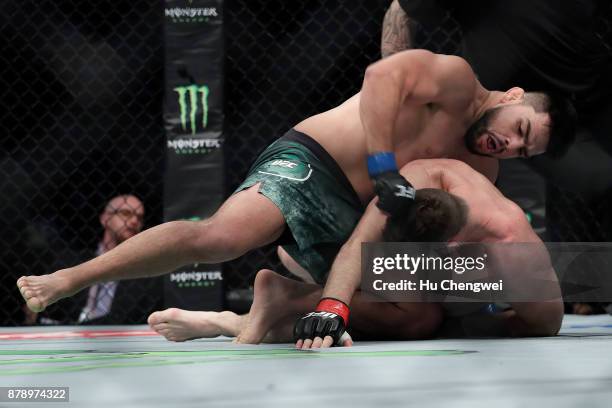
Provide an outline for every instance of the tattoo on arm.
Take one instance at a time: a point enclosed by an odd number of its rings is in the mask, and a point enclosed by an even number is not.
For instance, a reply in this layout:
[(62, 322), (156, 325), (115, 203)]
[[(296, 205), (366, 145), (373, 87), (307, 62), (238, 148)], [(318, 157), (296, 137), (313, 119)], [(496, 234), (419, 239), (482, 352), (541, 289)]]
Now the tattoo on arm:
[(395, 53), (412, 47), (412, 41), (410, 29), (410, 20), (402, 8), (397, 0), (394, 0), (384, 16), (381, 43), (381, 53), (383, 58), (391, 55)]

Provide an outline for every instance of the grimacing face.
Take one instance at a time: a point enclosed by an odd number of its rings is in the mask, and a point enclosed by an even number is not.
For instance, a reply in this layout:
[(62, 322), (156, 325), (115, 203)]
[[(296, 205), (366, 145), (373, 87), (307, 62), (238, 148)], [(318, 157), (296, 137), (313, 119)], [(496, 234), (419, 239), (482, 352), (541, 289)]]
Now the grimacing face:
[(548, 144), (549, 138), (550, 116), (545, 112), (536, 112), (531, 105), (520, 103), (501, 105), (490, 109), (468, 129), (465, 136), (466, 146), (472, 153), (502, 159), (507, 159), (520, 157), (526, 158), (544, 153)]

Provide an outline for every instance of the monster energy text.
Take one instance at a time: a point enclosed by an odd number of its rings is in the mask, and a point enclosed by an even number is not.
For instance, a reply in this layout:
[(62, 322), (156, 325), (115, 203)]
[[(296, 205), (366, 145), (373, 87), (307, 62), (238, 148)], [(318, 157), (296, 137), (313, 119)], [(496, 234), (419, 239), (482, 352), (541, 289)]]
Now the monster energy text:
[[(184, 131), (187, 131), (187, 122), (189, 121), (191, 134), (195, 134), (196, 133), (198, 113), (200, 115), (202, 128), (206, 128), (208, 119), (208, 104), (209, 88), (206, 86), (191, 85), (187, 86), (180, 86), (173, 89), (178, 93), (178, 100), (180, 111), (180, 116), (181, 126)], [(187, 118), (189, 115), (189, 120)]]
[(221, 148), (222, 141), (219, 139), (210, 138), (206, 139), (182, 139), (168, 140), (167, 144), (168, 149), (172, 149), (178, 154), (199, 154), (208, 153), (214, 150)]
[(172, 19), (173, 22), (203, 22), (208, 20), (208, 17), (217, 17), (218, 13), (216, 8), (175, 7), (176, 8), (165, 8), (165, 16)]

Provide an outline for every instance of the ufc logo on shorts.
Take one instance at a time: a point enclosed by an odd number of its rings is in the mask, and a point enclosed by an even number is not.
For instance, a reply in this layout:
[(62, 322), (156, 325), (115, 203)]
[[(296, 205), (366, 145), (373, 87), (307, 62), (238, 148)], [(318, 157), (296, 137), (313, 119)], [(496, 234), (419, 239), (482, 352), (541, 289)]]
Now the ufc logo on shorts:
[(399, 189), (395, 192), (394, 196), (414, 199), (415, 195), (415, 190), (412, 188), (408, 188), (402, 185), (397, 185), (395, 186)]
[(272, 166), (278, 166), (293, 169), (291, 168), (295, 168), (297, 165), (297, 163), (289, 162), (291, 161), (281, 160), (276, 160), (271, 163)]

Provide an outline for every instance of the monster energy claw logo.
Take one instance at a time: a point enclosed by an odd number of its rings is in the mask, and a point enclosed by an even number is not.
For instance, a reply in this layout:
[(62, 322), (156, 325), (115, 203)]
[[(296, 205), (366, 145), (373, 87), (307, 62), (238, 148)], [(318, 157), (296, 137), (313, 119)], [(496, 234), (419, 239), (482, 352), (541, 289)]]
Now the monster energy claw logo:
[(178, 94), (178, 98), (180, 113), (181, 127), (185, 132), (187, 129), (187, 117), (189, 114), (189, 121), (192, 135), (196, 133), (198, 112), (200, 111), (202, 128), (206, 128), (208, 119), (208, 104), (209, 88), (206, 86), (191, 85), (173, 88)]

